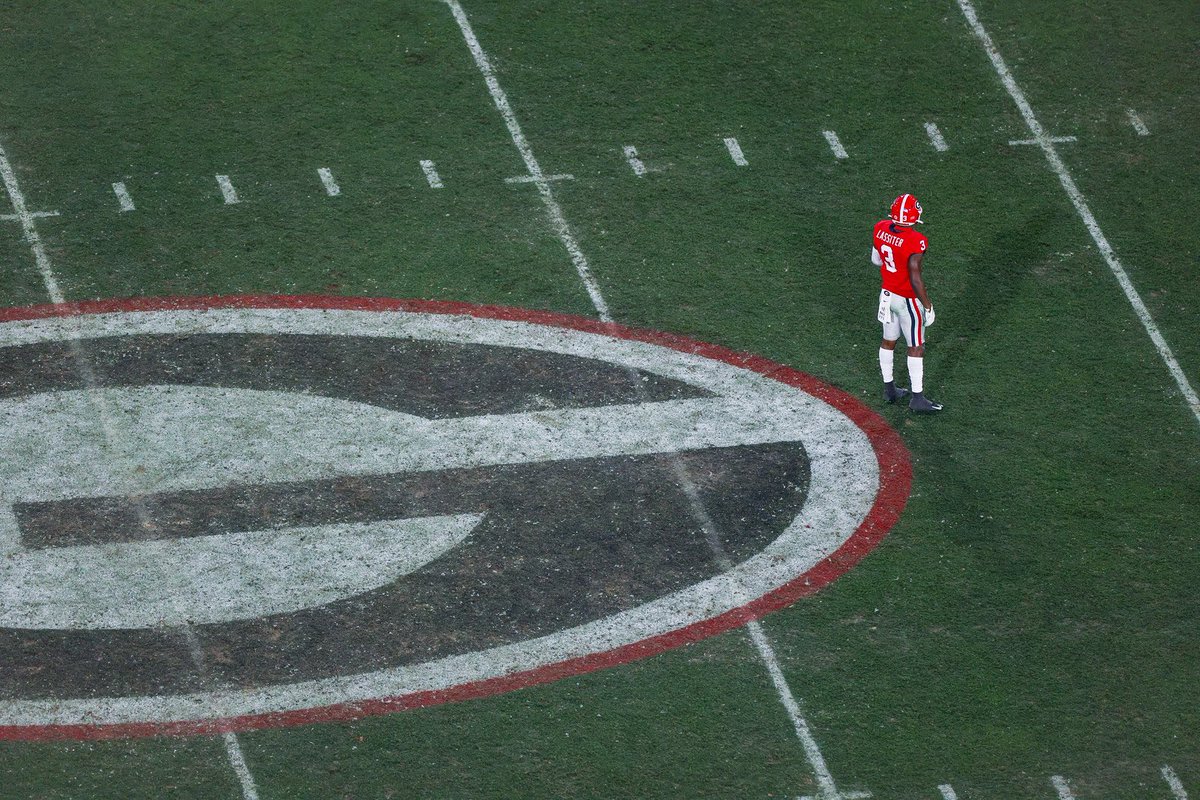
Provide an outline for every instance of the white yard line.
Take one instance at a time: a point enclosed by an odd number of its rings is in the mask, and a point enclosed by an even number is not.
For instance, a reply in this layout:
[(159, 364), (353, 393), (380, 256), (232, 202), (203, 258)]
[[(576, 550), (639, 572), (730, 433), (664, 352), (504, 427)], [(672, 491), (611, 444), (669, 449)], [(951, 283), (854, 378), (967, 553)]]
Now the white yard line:
[(1183, 395), (1195, 419), (1200, 423), (1200, 400), (1130, 279), (1112, 247), (1101, 230), (1088, 205), (1054, 146), (1053, 142), (1037, 119), (1030, 105), (988, 33), (981, 24), (970, 0), (958, 0), (958, 4), (974, 33), (983, 45), (998, 76), (1017, 106), (1028, 127), (1108, 265)]
[(1136, 133), (1140, 136), (1148, 136), (1150, 132), (1148, 128), (1138, 113), (1134, 109), (1130, 108), (1126, 110), (1128, 118)]
[(944, 152), (950, 148), (935, 122), (925, 122), (924, 127), (931, 142), (935, 149), (939, 152)]
[(634, 173), (639, 177), (645, 176), (647, 169), (638, 156), (638, 153), (635, 146), (624, 146), (623, 151), (626, 159)]
[(781, 702), (785, 709), (812, 769), (818, 786), (818, 792), (813, 800), (847, 800), (871, 796), (866, 792), (839, 793), (832, 775), (800, 707), (793, 694), (780, 666), (774, 649), (758, 621), (750, 621), (745, 627), (767, 670)]
[[(799, 705), (783, 673), (774, 649), (758, 621), (750, 621), (745, 627), (767, 670), (781, 702), (787, 713), (813, 771), (818, 787), (817, 795), (809, 800), (848, 800), (853, 795), (839, 793), (831, 773)], [(692, 516), (700, 525), (721, 569), (728, 571), (734, 566), (726, 551), (719, 531), (704, 505), (697, 486), (683, 462), (676, 456), (671, 460), (676, 477), (688, 500)], [(854, 796), (870, 797), (869, 793), (853, 793)]]
[(122, 182), (117, 182), (112, 184), (112, 188), (119, 203), (121, 212), (129, 212), (135, 210), (135, 205), (124, 183)]
[(238, 739), (235, 734), (227, 732), (223, 736), (227, 755), (233, 769), (241, 784), (243, 795), (243, 800), (258, 800), (258, 795), (254, 779), (248, 768)]
[[(227, 758), (242, 788), (243, 800), (259, 800), (255, 782), (246, 762), (242, 748), (236, 734), (227, 731), (223, 736)], [(200, 640), (192, 625), (183, 625), (178, 628), (184, 639), (193, 662), (200, 674), (200, 680), (207, 685), (211, 685), (212, 681), (211, 675), (204, 658)], [(140, 515), (144, 514), (144, 508)]]
[(0, 145), (0, 174), (13, 207), (15, 215), (21, 224), (25, 239), (31, 249), (38, 269), (50, 299), (56, 304), (63, 303), (64, 299), (43, 244), (37, 232), (34, 221), (34, 215), (29, 212), (25, 199), (19, 188), (14, 171), (4, 149)]
[(606, 322), (611, 322), (612, 318), (589, 264), (554, 195), (550, 184), (547, 180), (524, 135), (506, 96), (498, 81), (491, 63), (480, 44), (460, 3), (455, 0), (443, 0), (450, 9), (461, 31), (477, 67), (482, 75), (495, 105), (504, 120), (513, 142), (525, 163), (530, 177), (537, 188), (547, 212), (551, 226), (564, 245), (601, 319)]
[(240, 199), (228, 175), (216, 175), (216, 180), (221, 191), (225, 204), (229, 205), (239, 203)]
[(837, 135), (833, 130), (827, 130), (822, 133), (835, 157), (840, 160), (847, 159), (848, 154)]
[[(26, 202), (6, 153), (0, 146), (0, 173), (17, 217), (21, 220), (26, 240), (30, 247), (48, 295), (55, 304), (62, 304), (64, 300), (49, 259), (33, 222), (35, 214), (28, 211)], [(243, 800), (258, 800), (258, 795), (240, 747), (234, 734), (225, 734), (226, 751), (232, 767), (239, 778), (243, 791)], [(72, 354), (84, 382), (92, 389), (97, 389), (99, 383), (78, 339), (72, 342)], [(106, 438), (111, 442), (117, 438), (117, 425), (102, 401), (97, 401), (96, 409)], [(189, 626), (183, 626), (194, 659), (200, 653), (199, 644), (195, 634)], [(148, 520), (144, 504), (139, 502), (135, 504), (138, 515), (144, 521)], [(202, 661), (199, 666), (203, 672)]]
[(737, 166), (748, 166), (748, 162), (737, 139), (732, 137), (728, 137), (724, 139), (724, 143), (732, 159)]
[(430, 187), (434, 189), (443, 189), (444, 185), (436, 169), (434, 162), (426, 159), (420, 161), (420, 165)]
[[(504, 120), (514, 144), (524, 160), (545, 204), (553, 227), (563, 242), (574, 263), (600, 319), (607, 322), (613, 321), (608, 307), (545, 177), (539, 164), (521, 130), (519, 123), (487, 57), (480, 44), (460, 3), (456, 0), (443, 0), (453, 13), (478, 68), (485, 80), (494, 103)], [(781, 701), (791, 720), (818, 783), (818, 800), (849, 800), (870, 796), (865, 792), (839, 793), (828, 767), (799, 705), (788, 685), (773, 648), (758, 622), (752, 621), (746, 626), (751, 638), (767, 669)], [(682, 462), (677, 457), (673, 461), (682, 487), (690, 502), (693, 514), (705, 529), (718, 561), (726, 569), (730, 564), (715, 528), (699, 497), (699, 492)], [(735, 139), (725, 139), (735, 163), (742, 156)]]
[(1059, 800), (1076, 800), (1075, 796), (1072, 791), (1067, 780), (1063, 776), (1053, 775), (1050, 780), (1058, 795)]
[(330, 169), (322, 167), (317, 170), (318, 175), (326, 191), (328, 196), (339, 196), (341, 191), (339, 186), (334, 179)]
[(1168, 765), (1163, 765), (1161, 769), (1161, 774), (1173, 793), (1175, 800), (1188, 800), (1188, 795), (1175, 771)]
[(941, 793), (943, 800), (958, 800), (958, 796), (952, 786), (948, 784), (943, 784), (938, 786), (939, 792)]

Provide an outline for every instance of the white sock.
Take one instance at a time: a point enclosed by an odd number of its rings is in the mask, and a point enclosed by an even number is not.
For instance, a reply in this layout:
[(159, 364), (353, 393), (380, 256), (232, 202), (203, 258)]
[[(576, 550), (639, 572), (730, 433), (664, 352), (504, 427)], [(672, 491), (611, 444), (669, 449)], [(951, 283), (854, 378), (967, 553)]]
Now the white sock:
[(923, 390), (923, 358), (919, 357), (907, 356), (907, 363), (911, 384), (911, 391), (915, 394), (920, 394)]
[(891, 383), (894, 379), (894, 351), (880, 347), (879, 352), (879, 361), (884, 383)]

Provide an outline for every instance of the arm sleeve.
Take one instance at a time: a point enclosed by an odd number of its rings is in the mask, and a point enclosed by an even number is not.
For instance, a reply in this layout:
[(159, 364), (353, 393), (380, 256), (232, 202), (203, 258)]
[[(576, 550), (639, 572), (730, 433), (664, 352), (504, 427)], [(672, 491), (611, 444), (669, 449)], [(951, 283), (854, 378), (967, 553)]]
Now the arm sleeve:
[(872, 247), (871, 254), (871, 258), (872, 264), (878, 267), (882, 265), (882, 260), (880, 254), (876, 248)]

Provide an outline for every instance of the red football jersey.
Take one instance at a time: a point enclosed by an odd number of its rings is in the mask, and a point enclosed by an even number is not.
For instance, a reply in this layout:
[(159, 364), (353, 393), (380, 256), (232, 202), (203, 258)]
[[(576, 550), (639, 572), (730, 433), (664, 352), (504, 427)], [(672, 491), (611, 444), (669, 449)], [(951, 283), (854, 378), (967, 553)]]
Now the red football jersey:
[(908, 266), (910, 256), (914, 254), (923, 254), (927, 247), (927, 237), (912, 227), (899, 225), (887, 218), (878, 222), (874, 228), (873, 247), (878, 252), (883, 263), (881, 267), (882, 288), (903, 297), (916, 298), (911, 282)]

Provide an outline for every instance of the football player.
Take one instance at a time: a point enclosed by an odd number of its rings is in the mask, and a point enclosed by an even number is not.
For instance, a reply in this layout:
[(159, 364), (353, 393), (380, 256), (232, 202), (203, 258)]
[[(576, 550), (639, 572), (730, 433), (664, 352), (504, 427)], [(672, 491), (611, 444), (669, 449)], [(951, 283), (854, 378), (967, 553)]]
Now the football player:
[(881, 268), (882, 284), (878, 308), (878, 319), (883, 325), (883, 337), (879, 352), (879, 362), (885, 386), (884, 397), (889, 404), (909, 395), (909, 391), (895, 386), (893, 369), (895, 344), (902, 333), (905, 339), (908, 371), (912, 390), (908, 408), (918, 412), (938, 412), (944, 407), (923, 395), (923, 357), (925, 345), (925, 328), (934, 323), (935, 313), (922, 278), (922, 260), (927, 247), (927, 238), (913, 227), (921, 221), (922, 208), (914, 194), (902, 194), (893, 202), (889, 217), (878, 222), (873, 231), (872, 263)]

